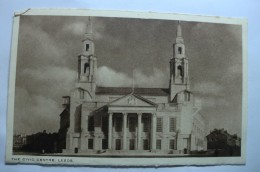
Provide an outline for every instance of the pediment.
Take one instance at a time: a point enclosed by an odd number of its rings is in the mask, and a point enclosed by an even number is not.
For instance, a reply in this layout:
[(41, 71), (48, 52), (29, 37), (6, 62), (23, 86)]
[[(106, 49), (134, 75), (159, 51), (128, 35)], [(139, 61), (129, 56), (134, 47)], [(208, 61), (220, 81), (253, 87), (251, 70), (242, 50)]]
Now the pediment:
[(138, 95), (133, 94), (129, 94), (129, 95), (124, 96), (116, 100), (115, 100), (108, 104), (108, 106), (116, 106), (133, 107), (155, 107), (156, 105), (156, 104)]

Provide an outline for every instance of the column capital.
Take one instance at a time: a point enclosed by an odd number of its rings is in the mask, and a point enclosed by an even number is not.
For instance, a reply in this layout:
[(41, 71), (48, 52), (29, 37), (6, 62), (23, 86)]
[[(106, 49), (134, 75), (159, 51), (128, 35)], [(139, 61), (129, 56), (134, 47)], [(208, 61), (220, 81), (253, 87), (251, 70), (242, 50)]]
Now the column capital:
[(137, 113), (138, 116), (142, 116), (142, 113), (138, 112), (140, 113)]

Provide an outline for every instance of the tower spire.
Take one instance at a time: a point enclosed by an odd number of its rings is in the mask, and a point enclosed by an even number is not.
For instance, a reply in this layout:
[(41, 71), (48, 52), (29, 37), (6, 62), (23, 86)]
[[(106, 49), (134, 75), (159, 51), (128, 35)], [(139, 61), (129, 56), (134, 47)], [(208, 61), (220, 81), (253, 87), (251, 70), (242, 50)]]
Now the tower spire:
[(181, 21), (178, 21), (178, 23), (176, 35), (176, 43), (179, 43), (183, 44), (184, 42), (184, 38), (183, 40), (182, 34)]
[(181, 24), (180, 26), (181, 22), (179, 20), (178, 22), (177, 33), (177, 37), (182, 37), (182, 35)]
[(92, 24), (91, 19), (92, 18), (88, 17), (86, 32), (82, 41), (82, 52), (79, 56), (79, 72), (78, 70), (79, 76), (79, 81), (82, 82), (95, 82), (96, 63), (95, 50), (95, 46), (93, 38), (92, 29)]
[(175, 42), (173, 45), (173, 56), (170, 61), (170, 90), (171, 94), (170, 97), (171, 101), (172, 101), (178, 92), (185, 90), (189, 90), (189, 84), (188, 65), (188, 59), (186, 56), (185, 51), (185, 47), (184, 40), (182, 34), (181, 22), (179, 21), (178, 20), (177, 26)]
[(92, 28), (93, 30), (92, 26), (92, 22), (90, 16), (88, 18), (87, 29), (87, 33), (91, 33), (92, 35)]
[(78, 56), (78, 81), (77, 83), (78, 87), (82, 88), (90, 93), (90, 95), (93, 99), (95, 97), (96, 81), (97, 62), (97, 58), (95, 55), (95, 45), (93, 37), (92, 28), (92, 24), (91, 17), (88, 17), (86, 27), (87, 25), (86, 31), (84, 37), (82, 41), (82, 51)]
[(86, 26), (86, 30), (84, 39), (89, 39), (93, 40), (93, 33), (92, 29), (93, 31), (91, 18), (89, 15), (88, 20)]

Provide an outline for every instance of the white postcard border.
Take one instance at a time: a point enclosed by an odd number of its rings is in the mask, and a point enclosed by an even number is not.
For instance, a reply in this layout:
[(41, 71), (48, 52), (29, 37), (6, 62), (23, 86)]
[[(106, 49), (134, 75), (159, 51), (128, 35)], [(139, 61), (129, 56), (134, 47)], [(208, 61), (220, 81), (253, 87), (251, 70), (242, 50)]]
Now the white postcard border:
[[(101, 166), (165, 166), (188, 165), (203, 165), (238, 164), (245, 164), (246, 160), (246, 139), (247, 117), (247, 76), (247, 56), (248, 52), (247, 45), (247, 20), (234, 18), (211, 16), (205, 16), (182, 14), (159, 13), (151, 12), (141, 12), (119, 11), (93, 10), (85, 9), (29, 9), (25, 11), (15, 14), (13, 20), (13, 27), (12, 44), (10, 65), (9, 82), (8, 102), (7, 125), (6, 152), (6, 163), (44, 164), (45, 165), (49, 164), (64, 165), (78, 165)], [(243, 65), (243, 77), (242, 110), (242, 126), (241, 157), (183, 157), (161, 158), (135, 158), (115, 157), (111, 158), (97, 157), (77, 157), (55, 156), (34, 156), (12, 155), (13, 135), (14, 108), (16, 64), (20, 16), (22, 15), (37, 15), (70, 16), (89, 16), (110, 17), (133, 18), (151, 19), (174, 20), (190, 21), (216, 23), (242, 25)]]

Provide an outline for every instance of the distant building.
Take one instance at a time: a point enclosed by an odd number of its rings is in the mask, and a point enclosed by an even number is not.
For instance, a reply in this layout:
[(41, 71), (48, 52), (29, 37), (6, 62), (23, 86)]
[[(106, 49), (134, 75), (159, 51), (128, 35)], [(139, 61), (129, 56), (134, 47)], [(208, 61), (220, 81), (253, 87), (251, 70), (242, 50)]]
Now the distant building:
[(213, 150), (222, 150), (222, 154), (230, 155), (234, 155), (235, 154), (240, 155), (241, 139), (236, 135), (232, 135), (227, 132), (227, 130), (221, 129), (214, 129), (214, 130), (210, 132), (210, 134), (206, 136), (207, 138), (207, 148)]
[[(205, 128), (205, 121), (200, 113), (201, 106), (199, 102), (194, 96), (190, 90), (190, 83), (188, 71), (189, 65), (189, 60), (185, 52), (185, 46), (180, 23), (178, 25), (175, 43), (173, 45), (173, 50), (174, 54), (170, 61), (170, 70), (169, 87), (165, 88), (142, 88), (116, 87), (100, 87), (96, 84), (97, 58), (95, 54), (95, 45), (91, 28), (90, 23), (85, 37), (82, 42), (82, 52), (78, 57), (78, 79), (75, 87), (71, 93), (70, 97), (64, 97), (65, 101), (69, 102), (70, 107), (69, 112), (65, 109), (61, 115), (60, 132), (63, 139), (66, 132), (66, 148), (62, 151), (65, 153), (87, 153), (94, 154), (100, 152), (105, 152), (112, 155), (118, 154), (125, 155), (129, 153), (140, 155), (145, 152), (150, 152), (164, 154), (177, 154), (206, 149)], [(68, 122), (68, 114), (69, 116), (69, 125)]]
[(22, 150), (25, 151), (30, 152), (47, 153), (53, 153), (57, 152), (58, 134), (56, 133), (46, 133), (45, 129), (43, 132), (39, 132), (35, 134), (29, 135), (27, 135), (26, 140), (26, 144), (24, 145)]
[(13, 148), (15, 151), (18, 150), (22, 149), (24, 145), (26, 145), (27, 142), (26, 141), (27, 135), (25, 134), (14, 134), (13, 139)]

